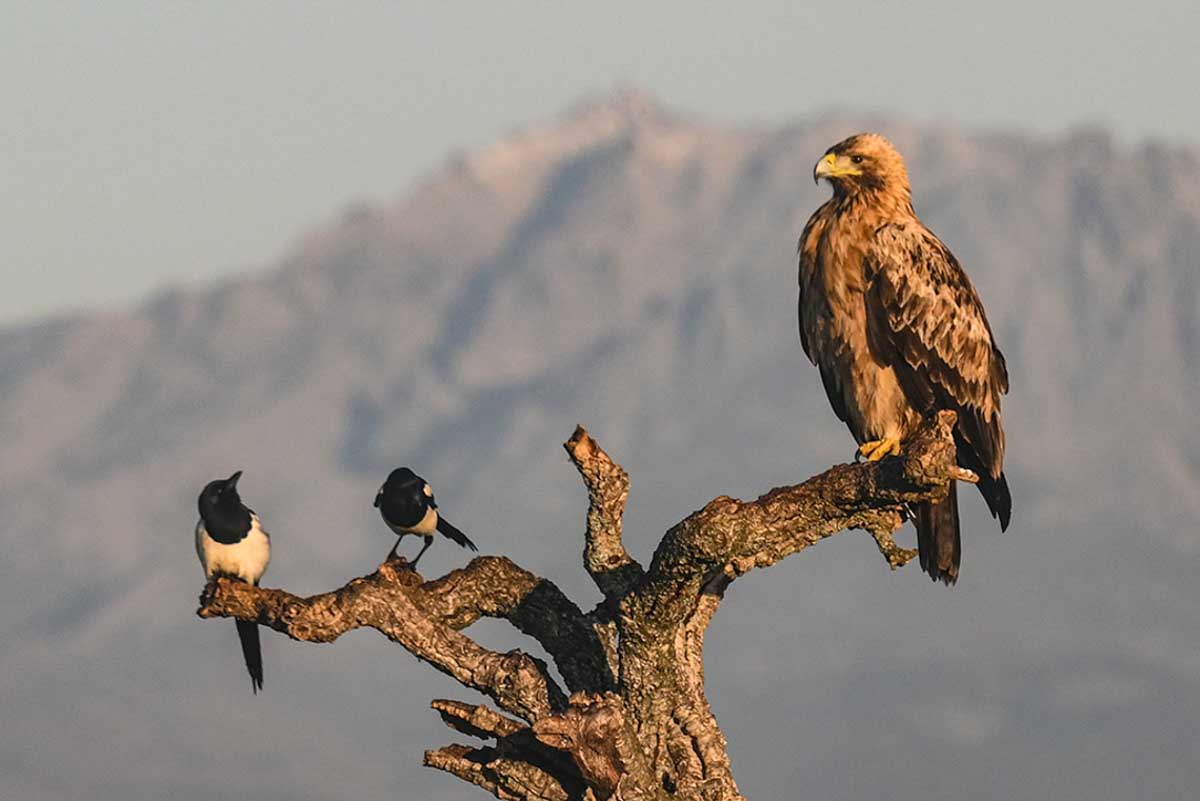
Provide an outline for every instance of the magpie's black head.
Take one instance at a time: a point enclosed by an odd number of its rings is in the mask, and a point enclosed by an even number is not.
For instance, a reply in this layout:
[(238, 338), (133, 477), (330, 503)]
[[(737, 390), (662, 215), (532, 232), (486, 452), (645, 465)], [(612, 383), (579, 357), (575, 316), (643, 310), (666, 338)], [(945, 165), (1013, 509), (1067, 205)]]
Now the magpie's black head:
[(221, 515), (228, 516), (242, 511), (244, 508), (237, 490), (237, 483), (243, 473), (239, 470), (226, 479), (220, 479), (209, 482), (202, 491), (198, 499), (199, 512), (201, 517), (207, 521), (215, 515)]
[(426, 482), (407, 467), (401, 467), (392, 471), (377, 493), (374, 505), (379, 507), (384, 498), (425, 493)]
[(423, 486), (425, 483), (424, 479), (418, 476), (410, 469), (406, 467), (401, 467), (392, 471), (385, 482), (385, 486), (404, 487), (412, 485)]

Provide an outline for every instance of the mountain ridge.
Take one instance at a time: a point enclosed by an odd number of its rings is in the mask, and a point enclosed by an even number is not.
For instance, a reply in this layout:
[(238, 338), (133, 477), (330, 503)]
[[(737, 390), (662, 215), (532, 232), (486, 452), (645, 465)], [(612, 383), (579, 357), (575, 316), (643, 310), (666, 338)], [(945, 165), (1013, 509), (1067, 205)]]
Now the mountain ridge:
[[(581, 421), (634, 476), (626, 532), (632, 552), (647, 557), (664, 529), (717, 494), (752, 495), (849, 459), (853, 447), (798, 346), (795, 316), (795, 242), (804, 221), (828, 191), (811, 183), (811, 166), (829, 144), (863, 127), (884, 128), (908, 157), (919, 212), (965, 264), (983, 299), (1014, 379), (1005, 407), (1016, 515), (1003, 537), (978, 502), (964, 502), (964, 580), (950, 593), (906, 569), (890, 576), (858, 535), (848, 534), (733, 587), (708, 647), (710, 696), (730, 738), (736, 775), (749, 796), (776, 797), (805, 774), (814, 797), (844, 797), (846, 777), (818, 770), (838, 738), (896, 754), (891, 764), (857, 766), (853, 785), (862, 797), (1034, 797), (1055, 759), (1068, 764), (1084, 752), (1127, 753), (1146, 773), (1088, 762), (1093, 779), (1055, 797), (1082, 798), (1130, 789), (1162, 795), (1200, 777), (1190, 759), (1167, 766), (1142, 754), (1181, 752), (1169, 733), (1197, 709), (1200, 669), (1185, 643), (1200, 606), (1190, 575), (1200, 471), (1189, 400), (1200, 390), (1200, 278), (1200, 163), (1193, 151), (1152, 145), (1126, 149), (1094, 131), (1054, 138), (963, 132), (862, 114), (744, 127), (694, 119), (634, 92), (582, 107), (445, 163), (398, 199), (353, 207), (306, 233), (270, 269), (205, 287), (167, 289), (134, 308), (0, 330), (0, 499), (8, 557), (0, 566), (0, 637), (9, 642), (0, 689), (13, 724), (0, 737), (0, 774), (66, 798), (246, 798), (333, 798), (352, 780), (366, 798), (393, 797), (396, 783), (421, 797), (458, 796), (457, 786), (415, 769), (420, 751), (446, 740), (424, 705), (447, 687), (366, 634), (319, 650), (264, 637), (266, 692), (251, 704), (236, 697), (242, 675), (230, 631), (191, 618), (201, 578), (190, 548), (196, 493), (207, 479), (244, 468), (243, 492), (276, 538), (268, 585), (315, 593), (372, 569), (391, 544), (369, 504), (387, 469), (406, 462), (436, 483), (440, 500), (485, 552), (508, 553), (585, 604), (596, 598), (577, 565), (584, 497), (558, 446)], [(432, 574), (461, 563), (461, 554), (437, 547), (422, 560)], [(128, 777), (115, 766), (149, 758), (173, 767)], [(338, 733), (328, 754), (300, 733), (334, 726)], [(485, 625), (480, 636), (498, 648), (527, 645)], [(995, 766), (1022, 758), (1038, 769), (997, 778)], [(1119, 713), (1130, 719), (1130, 734), (1091, 723)], [(893, 689), (887, 722), (869, 699)], [(221, 777), (198, 767), (219, 758), (236, 767)], [(1091, 686), (1124, 688), (1115, 707)], [(932, 753), (940, 784), (918, 768)], [(128, 731), (105, 729), (114, 715), (129, 721)], [(275, 741), (278, 721), (298, 734)]]

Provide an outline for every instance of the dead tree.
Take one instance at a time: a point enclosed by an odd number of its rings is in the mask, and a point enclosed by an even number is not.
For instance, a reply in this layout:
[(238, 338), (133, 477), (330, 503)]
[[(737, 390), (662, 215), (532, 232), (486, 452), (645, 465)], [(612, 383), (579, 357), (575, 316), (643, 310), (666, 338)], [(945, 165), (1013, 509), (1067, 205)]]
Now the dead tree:
[[(372, 627), (431, 665), (491, 699), (496, 707), (453, 700), (431, 702), (448, 726), (487, 745), (454, 744), (426, 752), (423, 763), (475, 784), (500, 799), (527, 801), (673, 800), (733, 801), (742, 797), (733, 777), (724, 738), (704, 693), (703, 645), (705, 633), (729, 584), (752, 569), (765, 567), (845, 529), (866, 529), (893, 570), (909, 561), (916, 552), (898, 547), (891, 535), (903, 523), (905, 504), (944, 498), (951, 480), (971, 481), (975, 476), (955, 465), (952, 412), (941, 412), (907, 444), (904, 455), (877, 463), (839, 465), (799, 485), (774, 489), (752, 502), (720, 496), (666, 531), (647, 569), (627, 554), (622, 541), (622, 523), (629, 487), (628, 474), (580, 427), (564, 446), (586, 485), (589, 499), (583, 563), (605, 599), (586, 614), (554, 585), (501, 556), (483, 556), (441, 578), (426, 581), (399, 558), (333, 592), (306, 598), (221, 578), (207, 585), (198, 615), (254, 621), (304, 642), (329, 642), (355, 627)], [(480, 646), (461, 632), (481, 617), (504, 618), (540, 644), (554, 661), (566, 687), (560, 687), (543, 661), (517, 650), (501, 653)]]

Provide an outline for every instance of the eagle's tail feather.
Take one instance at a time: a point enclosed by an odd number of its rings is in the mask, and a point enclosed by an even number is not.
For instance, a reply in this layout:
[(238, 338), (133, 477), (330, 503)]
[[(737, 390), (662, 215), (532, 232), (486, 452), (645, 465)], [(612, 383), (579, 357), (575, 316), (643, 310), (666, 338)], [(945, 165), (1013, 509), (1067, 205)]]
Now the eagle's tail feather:
[(1002, 471), (998, 478), (993, 478), (984, 471), (982, 471), (977, 485), (988, 506), (992, 516), (999, 519), (1002, 531), (1006, 530), (1010, 522), (1012, 502), (1010, 493), (1005, 475)]
[(450, 539), (463, 547), (468, 548), (473, 551), (479, 551), (475, 545), (463, 532), (439, 515), (437, 523), (437, 530), (444, 536)]
[(961, 544), (956, 485), (951, 481), (948, 498), (939, 503), (924, 502), (916, 505), (914, 523), (917, 528), (919, 556), (922, 569), (935, 581), (940, 580), (947, 585), (953, 585), (958, 577), (961, 554)]
[(263, 687), (263, 668), (258, 623), (237, 620), (236, 624), (246, 666), (252, 680), (252, 689), (255, 693)]

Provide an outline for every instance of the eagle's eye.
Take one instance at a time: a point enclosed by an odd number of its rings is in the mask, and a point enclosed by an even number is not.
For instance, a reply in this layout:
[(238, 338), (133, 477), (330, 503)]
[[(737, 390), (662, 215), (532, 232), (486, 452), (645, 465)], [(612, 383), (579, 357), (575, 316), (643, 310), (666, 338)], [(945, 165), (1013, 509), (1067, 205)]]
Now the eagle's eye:
[(851, 160), (855, 164), (861, 164), (864, 160), (863, 156), (859, 155), (854, 155)]

